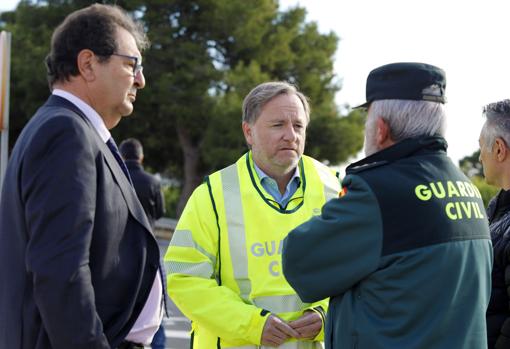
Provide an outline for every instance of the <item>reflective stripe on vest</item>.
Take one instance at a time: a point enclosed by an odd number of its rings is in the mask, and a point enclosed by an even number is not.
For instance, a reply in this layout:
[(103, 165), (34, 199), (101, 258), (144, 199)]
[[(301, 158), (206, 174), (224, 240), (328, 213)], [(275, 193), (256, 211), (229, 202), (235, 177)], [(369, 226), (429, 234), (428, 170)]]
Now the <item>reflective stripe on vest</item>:
[(332, 199), (334, 198), (338, 198), (338, 190), (334, 188), (340, 184), (336, 183), (332, 183), (331, 178), (332, 178), (332, 174), (330, 173), (326, 173), (330, 170), (329, 169), (317, 166), (315, 166), (316, 169), (319, 176), (321, 180), (324, 185), (324, 192), (325, 202), (327, 202)]
[(165, 268), (168, 273), (174, 274), (174, 273), (200, 277), (205, 278), (210, 278), (213, 272), (213, 268), (210, 262), (194, 263), (180, 262), (173, 261), (169, 262), (165, 262)]
[(241, 198), (239, 181), (238, 176), (237, 165), (235, 163), (221, 171), (225, 211), (225, 215), (227, 219), (227, 226), (231, 257), (234, 277), (240, 290), (240, 296), (244, 301), (249, 302), (249, 298), (251, 291), (251, 282), (248, 275), (248, 262), (246, 252), (246, 235), (244, 227), (243, 208)]
[(270, 296), (258, 297), (253, 299), (253, 303), (259, 308), (269, 310), (274, 313), (280, 313), (297, 312), (302, 310), (309, 306), (310, 304), (302, 302), (298, 295), (294, 294), (293, 295), (279, 296)]
[(210, 260), (198, 263), (192, 263), (172, 261), (165, 261), (165, 268), (168, 273), (178, 273), (192, 276), (196, 276), (206, 278), (210, 278), (213, 274), (214, 266), (215, 268), (216, 257), (207, 252), (206, 250), (197, 244), (193, 239), (191, 231), (187, 230), (176, 230), (173, 235), (171, 242), (172, 246), (189, 248), (193, 248), (195, 249), (207, 257)]
[(194, 241), (193, 238), (192, 232), (188, 230), (176, 230), (173, 235), (171, 242), (172, 246), (191, 248), (195, 249), (206, 256), (213, 264), (216, 262), (216, 257), (208, 252)]

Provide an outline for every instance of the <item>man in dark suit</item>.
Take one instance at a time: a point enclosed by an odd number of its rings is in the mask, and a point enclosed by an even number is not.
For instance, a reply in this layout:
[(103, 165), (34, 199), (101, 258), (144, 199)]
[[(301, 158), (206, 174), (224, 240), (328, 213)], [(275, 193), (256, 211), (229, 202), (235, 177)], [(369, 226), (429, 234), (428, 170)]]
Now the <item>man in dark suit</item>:
[(134, 188), (152, 227), (154, 228), (155, 221), (163, 216), (165, 209), (160, 180), (144, 170), (143, 165), (144, 154), (142, 145), (140, 141), (134, 138), (129, 138), (120, 143), (119, 150), (122, 157), (125, 162), (129, 172)]
[[(163, 216), (165, 209), (163, 194), (161, 190), (161, 184), (159, 179), (145, 171), (143, 167), (144, 154), (142, 145), (140, 141), (134, 138), (129, 138), (121, 142), (119, 149), (121, 155), (127, 166), (134, 188), (148, 218), (152, 228), (154, 229), (155, 221)], [(162, 323), (154, 336), (151, 345), (151, 349), (164, 349), (166, 340), (164, 327)]]
[(150, 342), (162, 319), (162, 282), (159, 271), (159, 251), (149, 223), (132, 187), (124, 164), (109, 132), (123, 117), (132, 113), (137, 91), (145, 86), (140, 53), (148, 44), (142, 29), (119, 7), (96, 4), (70, 14), (53, 34), (50, 53), (47, 58), (48, 76), (52, 94), (26, 126), (17, 141), (7, 168), (0, 205), (0, 348), (60, 348), (64, 349), (139, 348)]

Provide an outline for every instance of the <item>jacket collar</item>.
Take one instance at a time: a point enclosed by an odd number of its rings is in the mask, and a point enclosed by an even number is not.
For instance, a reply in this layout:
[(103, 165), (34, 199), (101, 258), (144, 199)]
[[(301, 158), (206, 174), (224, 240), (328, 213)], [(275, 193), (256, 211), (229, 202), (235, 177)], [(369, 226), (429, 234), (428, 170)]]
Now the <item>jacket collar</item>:
[(143, 170), (143, 165), (138, 162), (139, 161), (133, 160), (124, 160), (125, 163), (128, 169), (131, 170), (137, 169), (138, 170)]
[(69, 101), (77, 107), (87, 118), (94, 127), (94, 128), (98, 133), (103, 141), (106, 143), (111, 136), (110, 132), (107, 128), (103, 119), (93, 107), (83, 100), (77, 96), (65, 90), (59, 89), (53, 89), (52, 94), (63, 98)]
[(361, 160), (350, 165), (346, 169), (346, 173), (355, 172), (365, 167), (371, 166), (375, 164), (388, 163), (404, 158), (429, 152), (442, 152), (446, 154), (447, 146), (448, 146), (446, 140), (442, 137), (438, 135), (432, 136), (424, 136), (405, 139), (387, 148), (373, 154)]
[(495, 197), (491, 199), (488, 205), (487, 209), (487, 213), (490, 224), (491, 223), (496, 220), (498, 220), (504, 215), (510, 212), (510, 191), (506, 191), (501, 189)]
[(79, 108), (74, 104), (68, 100), (62, 97), (55, 95), (51, 94), (46, 102), (47, 107), (48, 106), (54, 106), (66, 108), (71, 110), (85, 119), (88, 120), (82, 110)]

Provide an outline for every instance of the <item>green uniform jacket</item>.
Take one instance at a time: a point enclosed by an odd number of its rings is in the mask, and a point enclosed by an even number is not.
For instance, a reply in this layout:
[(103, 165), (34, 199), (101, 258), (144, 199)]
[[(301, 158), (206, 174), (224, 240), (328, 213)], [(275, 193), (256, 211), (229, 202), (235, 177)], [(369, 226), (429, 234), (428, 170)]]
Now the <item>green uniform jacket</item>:
[(487, 222), (479, 192), (446, 155), (446, 141), (439, 136), (407, 139), (350, 166), (343, 181), (344, 195), (326, 204), (320, 217), (315, 217), (292, 231), (284, 241), (282, 260), (284, 275), (304, 301), (310, 302), (331, 296), (327, 319), (325, 339), (326, 348), (342, 349), (347, 348), (479, 349), (487, 347), (485, 313), (490, 295), (490, 279), (492, 264), (492, 251)]

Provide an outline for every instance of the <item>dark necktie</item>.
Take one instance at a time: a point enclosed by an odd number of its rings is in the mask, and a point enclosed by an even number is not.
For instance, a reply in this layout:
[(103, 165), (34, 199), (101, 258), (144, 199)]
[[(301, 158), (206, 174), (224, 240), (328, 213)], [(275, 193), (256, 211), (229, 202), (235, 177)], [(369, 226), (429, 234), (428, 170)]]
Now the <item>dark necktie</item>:
[(119, 165), (126, 176), (131, 185), (133, 183), (132, 182), (126, 165), (122, 158), (117, 146), (113, 138), (109, 138), (107, 142), (106, 143), (112, 153), (119, 164)]

